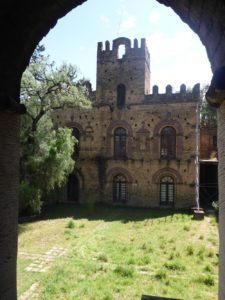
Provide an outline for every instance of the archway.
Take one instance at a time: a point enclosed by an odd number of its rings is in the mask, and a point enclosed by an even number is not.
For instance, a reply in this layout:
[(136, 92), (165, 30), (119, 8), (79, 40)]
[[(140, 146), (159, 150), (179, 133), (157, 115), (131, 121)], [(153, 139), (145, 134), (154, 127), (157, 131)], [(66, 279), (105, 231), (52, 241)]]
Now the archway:
[(79, 185), (79, 181), (76, 175), (72, 174), (68, 176), (67, 191), (67, 199), (69, 202), (73, 202), (78, 203), (79, 201), (79, 196), (80, 190)]
[[(21, 76), (29, 61), (31, 55), (41, 38), (56, 24), (57, 20), (62, 17), (68, 12), (85, 1), (79, 0), (54, 1), (50, 0), (35, 2), (19, 2), (14, 0), (9, 2), (1, 2), (0, 7), (2, 13), (1, 24), (2, 31), (1, 38), (3, 46), (0, 50), (0, 79), (1, 84), (0, 89), (0, 179), (0, 265), (1, 272), (0, 285), (0, 294), (3, 299), (16, 300), (16, 271), (17, 233), (18, 172), (19, 162), (19, 114), (25, 110), (19, 104), (19, 93)], [(219, 299), (225, 299), (225, 187), (225, 174), (223, 170), (225, 163), (225, 140), (224, 136), (225, 126), (225, 107), (224, 98), (225, 84), (224, 80), (225, 50), (224, 32), (225, 34), (224, 18), (225, 8), (222, 0), (218, 0), (212, 6), (212, 1), (208, 0), (202, 1), (180, 0), (156, 0), (161, 3), (171, 7), (199, 36), (206, 49), (213, 70), (215, 74), (208, 96), (211, 102), (218, 107), (218, 134), (220, 163), (219, 167), (220, 207), (220, 244), (219, 267)]]

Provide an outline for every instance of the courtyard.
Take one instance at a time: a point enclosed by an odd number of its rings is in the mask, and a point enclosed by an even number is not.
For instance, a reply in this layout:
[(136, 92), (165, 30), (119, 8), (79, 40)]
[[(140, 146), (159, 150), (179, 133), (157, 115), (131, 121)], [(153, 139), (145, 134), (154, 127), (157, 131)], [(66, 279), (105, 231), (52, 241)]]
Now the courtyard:
[(211, 300), (217, 298), (218, 239), (217, 224), (214, 215), (207, 215), (203, 221), (193, 221), (191, 211), (156, 209), (101, 206), (86, 205), (86, 206), (59, 204), (45, 209), (40, 217), (34, 220), (23, 222), (19, 225), (18, 278), (18, 294), (20, 300), (33, 299), (64, 299), (100, 300), (121, 299), (140, 299), (142, 294), (187, 299), (198, 299)]

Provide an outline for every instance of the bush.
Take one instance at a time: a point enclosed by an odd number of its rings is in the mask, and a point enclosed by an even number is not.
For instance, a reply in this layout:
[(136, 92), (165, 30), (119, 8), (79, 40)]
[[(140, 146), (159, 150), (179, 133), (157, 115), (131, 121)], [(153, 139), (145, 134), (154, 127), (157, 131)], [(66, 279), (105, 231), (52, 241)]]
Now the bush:
[(166, 268), (173, 271), (183, 271), (185, 270), (185, 266), (183, 265), (178, 261), (170, 261), (172, 262), (167, 262), (164, 264), (165, 268)]
[(187, 255), (192, 256), (194, 253), (194, 249), (192, 245), (188, 245), (186, 249), (187, 253)]
[(107, 256), (103, 253), (102, 253), (100, 254), (99, 254), (97, 258), (98, 260), (103, 262), (107, 262), (108, 260)]
[(71, 220), (73, 219), (69, 220), (65, 227), (71, 229), (75, 227), (75, 224), (73, 220)]
[(215, 284), (214, 278), (210, 275), (206, 275), (208, 276), (201, 276), (196, 280), (201, 283), (202, 283), (207, 286), (214, 286)]
[(42, 205), (41, 198), (41, 191), (37, 188), (30, 186), (28, 182), (27, 181), (23, 181), (20, 183), (19, 200), (19, 209), (20, 213), (25, 214), (31, 215), (33, 214), (40, 213)]
[(135, 270), (131, 267), (129, 267), (117, 266), (114, 270), (114, 272), (121, 276), (122, 277), (133, 277), (134, 271)]
[(155, 278), (158, 280), (168, 279), (167, 278), (167, 274), (165, 270), (160, 270), (155, 274)]

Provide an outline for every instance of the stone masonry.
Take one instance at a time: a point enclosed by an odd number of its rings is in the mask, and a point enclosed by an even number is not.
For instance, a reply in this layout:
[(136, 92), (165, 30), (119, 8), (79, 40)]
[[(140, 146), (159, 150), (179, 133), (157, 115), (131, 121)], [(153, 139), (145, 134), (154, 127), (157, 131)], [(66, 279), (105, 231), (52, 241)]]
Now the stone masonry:
[[(195, 165), (196, 149), (196, 107), (199, 97), (199, 85), (195, 85), (191, 92), (187, 92), (185, 85), (181, 85), (179, 93), (173, 93), (171, 85), (167, 85), (165, 94), (159, 94), (157, 85), (153, 87), (153, 93), (149, 95), (150, 85), (150, 56), (143, 38), (139, 49), (136, 38), (132, 48), (130, 39), (124, 38), (119, 38), (113, 41), (112, 50), (107, 40), (104, 51), (102, 43), (98, 43), (97, 60), (97, 84), (96, 97), (91, 108), (72, 108), (56, 111), (53, 116), (55, 124), (72, 128), (79, 132), (79, 155), (76, 159), (76, 165), (73, 179), (58, 197), (60, 201), (70, 200), (85, 203), (92, 201), (135, 206), (146, 206), (153, 207), (162, 206), (191, 207), (195, 205), (195, 179), (196, 169)], [(162, 157), (162, 132), (163, 128), (171, 128), (176, 131), (174, 157)], [(115, 152), (115, 133), (118, 128), (122, 128), (126, 132), (125, 143), (126, 152), (124, 157), (116, 157)], [(119, 58), (119, 49), (120, 45), (125, 45), (125, 54)], [(122, 96), (123, 100), (119, 104), (120, 99), (118, 87), (122, 85), (123, 89)], [(170, 177), (172, 187), (168, 182), (163, 186), (163, 177)], [(116, 182), (116, 177), (122, 175), (124, 182)], [(75, 194), (71, 196), (71, 191)]]

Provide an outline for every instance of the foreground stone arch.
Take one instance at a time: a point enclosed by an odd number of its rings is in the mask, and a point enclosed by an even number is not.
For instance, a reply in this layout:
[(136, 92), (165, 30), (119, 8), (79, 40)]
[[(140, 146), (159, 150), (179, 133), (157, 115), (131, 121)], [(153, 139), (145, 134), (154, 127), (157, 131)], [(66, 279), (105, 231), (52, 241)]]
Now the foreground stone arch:
[[(20, 1), (13, 0), (0, 2), (0, 8), (1, 16), (0, 20), (1, 36), (0, 61), (0, 275), (0, 298), (7, 300), (16, 300), (16, 271), (17, 233), (17, 218), (19, 153), (19, 133), (20, 113), (24, 113), (24, 108), (19, 105), (19, 94), (21, 77), (37, 44), (56, 23), (58, 19), (77, 6), (86, 1), (82, 0), (58, 0)], [(222, 0), (213, 1), (209, 0), (156, 0), (160, 3), (171, 7), (192, 30), (197, 33), (206, 49), (214, 74), (214, 78), (208, 96), (211, 102), (218, 107), (218, 134), (219, 162), (220, 216), (220, 225), (219, 286), (219, 300), (225, 300), (225, 183), (225, 135), (225, 106), (224, 102), (225, 86), (225, 41), (224, 37), (225, 31), (224, 17), (225, 13), (225, 6)]]

